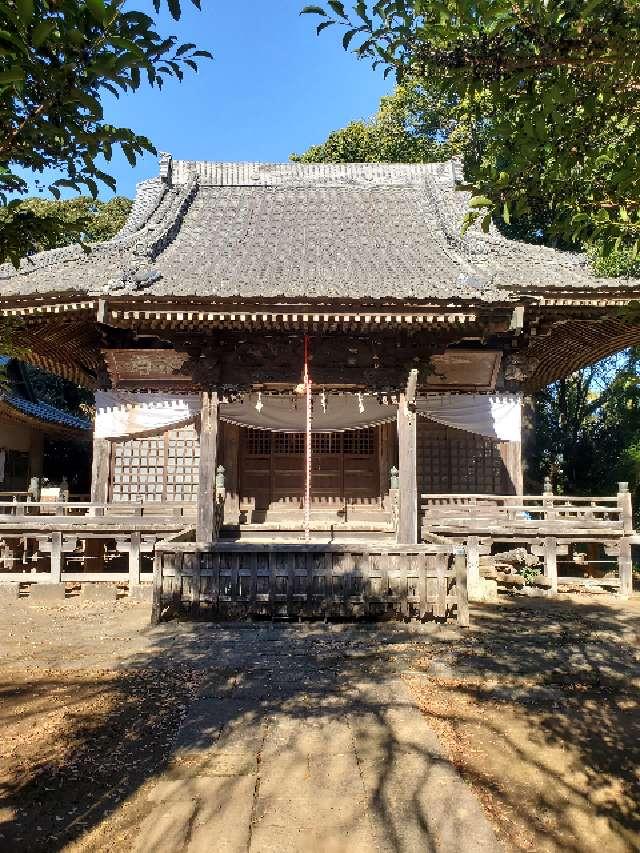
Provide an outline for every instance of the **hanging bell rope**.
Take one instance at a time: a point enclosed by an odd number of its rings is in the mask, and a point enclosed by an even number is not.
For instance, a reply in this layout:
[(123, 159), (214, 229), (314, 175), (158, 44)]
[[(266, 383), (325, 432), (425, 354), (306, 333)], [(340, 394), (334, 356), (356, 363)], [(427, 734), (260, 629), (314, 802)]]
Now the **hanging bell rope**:
[(305, 334), (304, 341), (304, 384), (306, 395), (306, 428), (305, 445), (306, 467), (305, 493), (304, 526), (305, 541), (310, 541), (310, 509), (311, 489), (312, 439), (312, 384), (309, 371), (309, 336)]

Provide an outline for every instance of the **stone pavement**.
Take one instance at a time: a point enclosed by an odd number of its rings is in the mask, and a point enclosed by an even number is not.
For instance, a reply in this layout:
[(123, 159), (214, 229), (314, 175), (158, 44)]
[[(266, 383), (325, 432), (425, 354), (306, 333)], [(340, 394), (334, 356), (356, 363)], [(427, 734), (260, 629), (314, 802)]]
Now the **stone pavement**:
[(443, 756), (435, 735), (410, 699), (402, 681), (403, 650), (428, 641), (428, 637), (387, 630), (336, 626), (226, 627), (199, 624), (182, 628), (163, 651), (173, 659), (183, 657), (202, 671), (202, 687), (197, 700), (189, 708), (174, 745), (171, 762), (146, 795), (145, 816), (140, 825), (135, 853), (314, 853), (422, 852), (483, 853), (500, 849), (478, 801)]

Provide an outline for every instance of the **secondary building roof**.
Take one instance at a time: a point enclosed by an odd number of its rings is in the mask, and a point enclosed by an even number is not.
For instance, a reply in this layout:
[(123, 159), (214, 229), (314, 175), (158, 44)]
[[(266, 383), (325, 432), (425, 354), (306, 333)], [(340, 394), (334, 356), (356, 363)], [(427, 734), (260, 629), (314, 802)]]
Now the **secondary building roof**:
[(78, 433), (89, 433), (93, 427), (91, 420), (70, 413), (38, 399), (31, 388), (20, 363), (15, 359), (2, 355), (0, 359), (0, 368), (5, 372), (6, 377), (0, 389), (0, 411), (11, 419), (30, 423), (46, 431), (65, 434)]
[(414, 300), (440, 302), (507, 302), (552, 292), (553, 296), (598, 291), (601, 296), (623, 291), (640, 292), (640, 281), (596, 278), (582, 256), (509, 239), (493, 228), (487, 235), (475, 227), (462, 237), (460, 227), (469, 198), (457, 189), (455, 164), (232, 164), (172, 160), (163, 154), (159, 177), (140, 183), (129, 221), (113, 240), (94, 246), (88, 254), (80, 245), (44, 252), (23, 261), (18, 271), (9, 265), (0, 267), (0, 287), (4, 298), (36, 296), (139, 294), (141, 298), (284, 299)]

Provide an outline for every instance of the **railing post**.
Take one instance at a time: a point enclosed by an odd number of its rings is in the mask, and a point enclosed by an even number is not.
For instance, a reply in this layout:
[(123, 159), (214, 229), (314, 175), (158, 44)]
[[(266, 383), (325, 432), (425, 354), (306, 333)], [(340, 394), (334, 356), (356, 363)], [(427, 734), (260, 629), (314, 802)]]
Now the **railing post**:
[(546, 537), (544, 540), (544, 576), (549, 579), (551, 584), (549, 592), (553, 595), (557, 594), (558, 589), (557, 576), (557, 540), (553, 537)]
[(51, 576), (50, 583), (61, 584), (62, 564), (63, 557), (62, 554), (62, 532), (54, 531), (51, 535), (51, 542), (50, 565)]
[(619, 594), (625, 598), (631, 595), (633, 587), (633, 568), (631, 546), (629, 537), (633, 534), (633, 515), (632, 498), (627, 482), (622, 481), (618, 485), (617, 505), (620, 513), (623, 535), (619, 543), (618, 559), (619, 577)]
[(456, 576), (457, 614), (457, 622), (460, 627), (469, 627), (469, 600), (468, 583), (467, 558), (463, 547), (458, 547), (455, 551), (455, 555), (454, 560)]
[(543, 514), (543, 521), (546, 522), (555, 518), (554, 505), (554, 499), (552, 483), (551, 479), (547, 476), (544, 481), (544, 490), (542, 498)]
[(466, 559), (468, 582), (468, 594), (471, 599), (477, 599), (482, 597), (482, 582), (480, 574), (480, 541), (478, 537), (469, 537), (467, 541), (467, 550)]
[(632, 555), (630, 539), (624, 536), (620, 541), (619, 546), (618, 558), (619, 576), (619, 583), (620, 581), (619, 592), (620, 596), (627, 598), (632, 594), (633, 588), (633, 570)]
[(399, 469), (394, 465), (390, 468), (389, 475), (388, 507), (390, 512), (392, 528), (397, 534), (399, 521)]
[(131, 595), (132, 586), (140, 586), (140, 569), (141, 533), (135, 531), (131, 533), (128, 556), (129, 582), (129, 594)]
[(162, 569), (162, 554), (157, 551), (154, 556), (153, 571), (152, 609), (151, 614), (151, 624), (155, 625), (159, 624), (162, 610), (163, 586)]
[(627, 482), (619, 482), (618, 487), (617, 503), (620, 511), (620, 517), (622, 524), (624, 535), (631, 535), (633, 532), (633, 516), (632, 499)]
[(447, 573), (448, 555), (445, 553), (439, 553), (436, 557), (436, 600), (434, 604), (433, 613), (435, 619), (446, 619), (447, 613)]

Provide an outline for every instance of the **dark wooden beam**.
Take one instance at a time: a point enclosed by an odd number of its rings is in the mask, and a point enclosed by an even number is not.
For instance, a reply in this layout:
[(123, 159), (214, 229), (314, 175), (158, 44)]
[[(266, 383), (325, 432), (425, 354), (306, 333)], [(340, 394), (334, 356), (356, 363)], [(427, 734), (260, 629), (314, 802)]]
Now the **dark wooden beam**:
[(210, 542), (214, 541), (215, 521), (215, 477), (217, 461), (218, 420), (219, 408), (217, 392), (203, 392), (202, 401), (200, 440), (199, 482), (198, 491), (196, 536), (197, 542)]

